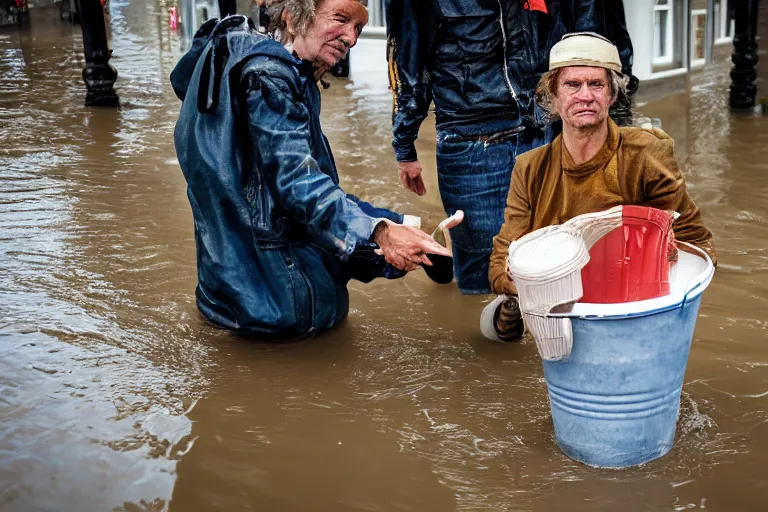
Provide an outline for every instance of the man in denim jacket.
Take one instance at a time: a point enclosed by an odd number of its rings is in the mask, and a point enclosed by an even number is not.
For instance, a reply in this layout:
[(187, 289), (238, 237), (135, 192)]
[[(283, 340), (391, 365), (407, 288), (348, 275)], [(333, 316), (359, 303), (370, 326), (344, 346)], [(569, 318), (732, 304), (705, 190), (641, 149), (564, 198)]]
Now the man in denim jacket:
[(418, 229), (401, 225), (404, 216), (373, 206), (343, 192), (328, 143), (320, 128), (320, 95), (316, 81), (355, 44), (368, 13), (358, 0), (285, 0), (280, 19), (284, 41), (279, 42), (258, 33), (248, 19), (240, 15), (204, 24), (196, 35), (191, 50), (179, 61), (170, 78), (175, 91), (183, 103), (173, 136), (180, 165), (188, 184), (188, 194), (194, 217), (198, 267), (197, 305), (204, 316), (216, 325), (264, 339), (287, 339), (309, 336), (337, 325), (348, 313), (347, 281), (353, 277), (367, 282), (375, 277), (398, 277), (420, 265), (430, 265), (427, 253), (449, 255), (448, 251)]

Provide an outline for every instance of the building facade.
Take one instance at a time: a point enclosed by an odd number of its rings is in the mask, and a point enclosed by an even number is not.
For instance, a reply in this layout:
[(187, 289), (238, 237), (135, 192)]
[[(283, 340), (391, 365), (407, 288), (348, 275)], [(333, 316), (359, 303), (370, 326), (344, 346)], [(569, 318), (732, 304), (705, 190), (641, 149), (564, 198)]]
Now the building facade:
[(729, 0), (624, 0), (627, 24), (634, 50), (633, 72), (642, 81), (653, 81), (665, 78), (683, 75), (729, 53), (734, 29), (732, 11)]

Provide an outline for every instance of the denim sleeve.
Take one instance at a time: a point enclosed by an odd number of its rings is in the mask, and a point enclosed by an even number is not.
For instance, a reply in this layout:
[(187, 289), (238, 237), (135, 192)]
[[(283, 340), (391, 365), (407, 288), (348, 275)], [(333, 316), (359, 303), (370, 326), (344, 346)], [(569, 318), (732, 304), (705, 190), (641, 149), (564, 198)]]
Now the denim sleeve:
[(348, 199), (356, 204), (363, 212), (372, 217), (377, 218), (384, 218), (401, 225), (403, 222), (403, 215), (387, 209), (374, 206), (366, 201), (363, 201), (356, 196), (351, 194), (347, 194)]
[(353, 252), (357, 243), (368, 240), (373, 231), (374, 219), (362, 211), (330, 177), (320, 169), (311, 152), (310, 117), (308, 108), (301, 100), (297, 76), (293, 78), (287, 71), (283, 76), (279, 73), (270, 74), (261, 73), (251, 82), (246, 98), (249, 128), (255, 155), (267, 182), (287, 212), (296, 220), (304, 224), (317, 243), (344, 260)]
[(389, 81), (393, 96), (393, 145), (398, 163), (418, 160), (415, 145), (421, 123), (427, 117), (432, 98), (425, 62), (425, 56), (428, 44), (423, 36), (425, 29), (420, 27), (414, 3), (424, 0), (391, 0), (388, 11), (387, 36), (387, 57), (389, 68)]

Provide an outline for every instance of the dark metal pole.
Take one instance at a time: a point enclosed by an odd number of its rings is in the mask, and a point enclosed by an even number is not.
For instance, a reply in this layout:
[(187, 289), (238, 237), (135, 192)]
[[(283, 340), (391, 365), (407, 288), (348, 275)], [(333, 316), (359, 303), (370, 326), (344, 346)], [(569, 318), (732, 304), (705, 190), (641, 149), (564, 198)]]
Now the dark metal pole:
[(84, 49), (86, 63), (82, 73), (87, 89), (85, 106), (119, 106), (119, 99), (114, 89), (114, 84), (117, 78), (117, 70), (108, 63), (112, 51), (108, 49), (106, 27), (103, 8), (100, 0), (78, 0), (78, 7), (83, 35)]
[(735, 32), (733, 41), (734, 49), (732, 55), (733, 66), (730, 75), (732, 81), (730, 89), (730, 97), (729, 101), (730, 107), (736, 109), (754, 107), (757, 89), (754, 83), (757, 77), (756, 66), (759, 60), (757, 50), (757, 25), (759, 10), (759, 0), (736, 0), (735, 13)]

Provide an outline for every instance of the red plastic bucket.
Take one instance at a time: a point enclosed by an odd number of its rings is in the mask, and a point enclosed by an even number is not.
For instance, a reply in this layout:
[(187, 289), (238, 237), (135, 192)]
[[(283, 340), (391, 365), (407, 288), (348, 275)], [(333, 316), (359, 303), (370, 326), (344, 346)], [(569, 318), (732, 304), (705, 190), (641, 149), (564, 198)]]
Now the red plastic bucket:
[(651, 299), (669, 294), (669, 253), (674, 247), (674, 235), (671, 227), (673, 219), (669, 213), (653, 208), (640, 206), (626, 205), (622, 207), (622, 226), (612, 231), (595, 243), (590, 250), (590, 261), (581, 271), (584, 294), (580, 302), (593, 303), (620, 303)]

